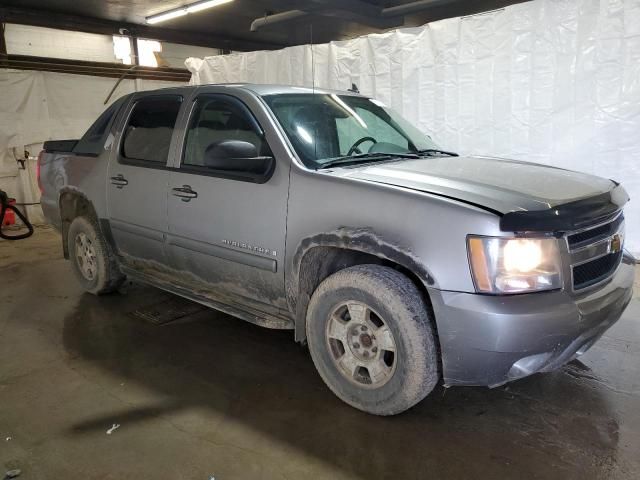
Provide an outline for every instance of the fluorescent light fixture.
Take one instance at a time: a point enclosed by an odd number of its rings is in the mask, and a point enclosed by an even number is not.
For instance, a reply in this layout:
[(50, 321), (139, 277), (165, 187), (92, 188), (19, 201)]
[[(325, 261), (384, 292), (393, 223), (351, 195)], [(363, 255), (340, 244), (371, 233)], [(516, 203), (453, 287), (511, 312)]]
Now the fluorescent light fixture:
[(154, 24), (173, 19), (182, 16), (186, 15), (187, 13), (186, 9), (178, 9), (180, 10), (175, 10), (148, 17), (146, 19), (147, 24)]
[(231, 2), (233, 0), (206, 0), (199, 2), (186, 6), (187, 13), (194, 13), (206, 9), (221, 5), (227, 3)]
[(197, 12), (231, 2), (232, 0), (205, 0), (194, 3), (175, 9), (171, 10), (147, 17), (145, 21), (149, 24), (154, 24), (169, 20), (189, 14)]

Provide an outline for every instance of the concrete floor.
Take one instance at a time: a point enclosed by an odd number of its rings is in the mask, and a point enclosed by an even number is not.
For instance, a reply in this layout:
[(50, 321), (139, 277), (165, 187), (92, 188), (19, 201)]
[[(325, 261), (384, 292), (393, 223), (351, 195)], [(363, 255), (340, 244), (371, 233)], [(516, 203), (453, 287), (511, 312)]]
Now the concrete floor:
[[(127, 293), (98, 298), (81, 292), (60, 252), (59, 238), (53, 230), (40, 228), (29, 241), (0, 243), (0, 469), (22, 468), (22, 479), (254, 479), (461, 478), (640, 479), (640, 299), (635, 298), (620, 322), (580, 360), (557, 372), (535, 376), (498, 389), (471, 388), (437, 389), (430, 397), (404, 415), (379, 419), (351, 409), (332, 395), (319, 378), (306, 351), (294, 343), (290, 333), (262, 329), (211, 310), (178, 322), (157, 327), (131, 315), (132, 310), (167, 298), (167, 293), (133, 284)], [(105, 432), (114, 424), (121, 426), (110, 435)]]

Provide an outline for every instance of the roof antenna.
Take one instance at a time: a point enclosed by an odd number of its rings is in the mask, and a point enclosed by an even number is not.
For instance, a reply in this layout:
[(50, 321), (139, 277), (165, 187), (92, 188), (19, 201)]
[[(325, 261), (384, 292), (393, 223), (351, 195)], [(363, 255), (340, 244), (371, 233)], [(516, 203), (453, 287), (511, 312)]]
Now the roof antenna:
[(348, 91), (359, 94), (360, 92), (356, 84), (354, 83), (352, 83), (351, 88), (346, 91)]
[(315, 68), (314, 53), (313, 32), (313, 24), (314, 23), (310, 22), (310, 44), (311, 50), (312, 72), (312, 93), (315, 94)]

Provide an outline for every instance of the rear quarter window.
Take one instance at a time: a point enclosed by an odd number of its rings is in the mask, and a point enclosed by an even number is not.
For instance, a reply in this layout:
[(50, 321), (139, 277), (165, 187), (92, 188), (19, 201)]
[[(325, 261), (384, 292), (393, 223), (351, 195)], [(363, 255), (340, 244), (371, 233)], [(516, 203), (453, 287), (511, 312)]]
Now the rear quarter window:
[(124, 101), (124, 98), (115, 102), (103, 112), (82, 137), (73, 149), (74, 153), (85, 155), (99, 155), (104, 147), (111, 125), (117, 113), (120, 109)]

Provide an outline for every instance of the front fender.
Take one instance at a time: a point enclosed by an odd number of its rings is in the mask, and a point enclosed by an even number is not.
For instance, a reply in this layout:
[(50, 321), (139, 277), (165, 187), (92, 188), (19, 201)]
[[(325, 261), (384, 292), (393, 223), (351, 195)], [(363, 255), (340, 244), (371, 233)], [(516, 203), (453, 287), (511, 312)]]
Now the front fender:
[[(340, 227), (334, 231), (316, 234), (305, 238), (300, 241), (285, 276), (287, 300), (290, 311), (295, 315), (296, 329), (296, 338), (304, 338), (304, 324), (306, 316), (306, 310), (310, 297), (318, 283), (332, 273), (342, 268), (367, 261), (367, 257), (361, 254), (375, 257), (382, 263), (387, 262), (398, 265), (411, 272), (427, 286), (432, 287), (435, 283), (434, 277), (425, 264), (407, 246), (396, 243), (383, 237), (370, 228)], [(315, 248), (323, 257), (309, 259), (308, 255), (312, 255)], [(311, 262), (311, 268), (304, 268), (307, 262)]]

